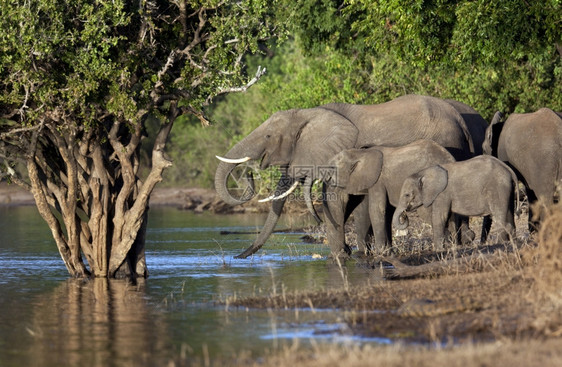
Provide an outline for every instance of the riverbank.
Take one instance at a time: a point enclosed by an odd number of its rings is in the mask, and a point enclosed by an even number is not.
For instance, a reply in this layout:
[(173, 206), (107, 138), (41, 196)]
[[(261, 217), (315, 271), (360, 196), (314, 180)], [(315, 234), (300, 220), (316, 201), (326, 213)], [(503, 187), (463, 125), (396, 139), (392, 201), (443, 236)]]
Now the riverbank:
[[(216, 214), (247, 213), (259, 213), (269, 211), (270, 203), (260, 203), (256, 200), (252, 200), (245, 204), (234, 207), (227, 204), (217, 196), (215, 190), (203, 188), (163, 187), (156, 186), (150, 198), (150, 206), (171, 206), (200, 213), (200, 212), (209, 211)], [(0, 206), (35, 205), (33, 197), (31, 193), (14, 184), (8, 184), (5, 182), (0, 182)], [(291, 210), (305, 211), (304, 204), (295, 203), (286, 205)]]
[[(352, 259), (339, 266), (343, 279), (349, 266), (362, 266), (372, 270), (372, 282), (362, 286), (348, 286), (329, 288), (322, 291), (298, 292), (225, 300), (229, 308), (280, 310), (309, 308), (322, 310), (337, 309), (345, 311), (341, 333), (369, 339), (378, 338), (388, 343), (359, 345), (316, 345), (311, 349), (298, 346), (272, 353), (265, 361), (242, 363), (236, 365), (317, 366), (352, 365), (357, 366), (494, 366), (503, 365), (526, 366), (562, 366), (562, 286), (562, 204), (549, 209), (540, 231), (530, 236), (520, 236), (511, 243), (474, 244), (470, 246), (453, 247), (442, 253), (435, 253), (429, 245), (418, 251), (401, 251), (402, 255), (391, 258)], [(398, 242), (396, 246), (407, 247), (409, 242)], [(517, 224), (519, 229), (524, 226), (521, 219)], [(425, 271), (428, 265), (432, 265), (430, 271)], [(390, 262), (394, 267), (386, 267)]]

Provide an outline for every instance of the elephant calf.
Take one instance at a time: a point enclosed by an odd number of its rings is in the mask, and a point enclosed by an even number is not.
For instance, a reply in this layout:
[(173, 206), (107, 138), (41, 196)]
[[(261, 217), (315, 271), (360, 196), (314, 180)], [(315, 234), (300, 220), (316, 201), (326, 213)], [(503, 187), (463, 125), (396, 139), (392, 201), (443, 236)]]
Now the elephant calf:
[[(519, 203), (516, 175), (509, 167), (499, 160), (491, 156), (479, 156), (465, 161), (433, 166), (422, 170), (406, 178), (401, 189), (399, 203), (393, 216), (392, 224), (399, 229), (405, 229), (408, 225), (408, 220), (406, 212), (412, 211), (422, 206), (432, 208), (432, 219), (433, 239), (436, 250), (442, 250), (445, 237), (445, 228), (447, 220), (452, 213), (468, 216), (491, 216), (500, 231), (500, 240), (504, 241), (514, 234), (515, 229), (514, 216), (514, 192)], [(491, 221), (487, 220), (483, 224), (481, 241), (484, 243), (491, 225)]]
[[(343, 245), (344, 239), (344, 225), (346, 217), (349, 196), (363, 196), (367, 194), (368, 205), (361, 208), (368, 208), (368, 212), (356, 213), (356, 226), (368, 229), (364, 224), (370, 220), (373, 229), (377, 250), (381, 251), (387, 246), (391, 244), (392, 235), (391, 230), (391, 222), (392, 214), (399, 201), (400, 189), (404, 180), (410, 175), (430, 166), (455, 162), (454, 158), (445, 148), (430, 140), (419, 140), (404, 146), (398, 147), (387, 147), (375, 146), (364, 149), (348, 149), (336, 154), (329, 162), (328, 166), (332, 168), (331, 175), (324, 176), (323, 180), (327, 185), (328, 194), (325, 198), (325, 213), (328, 218), (327, 225), (328, 240), (333, 249)], [(361, 238), (358, 238), (359, 251), (368, 252)], [(366, 231), (358, 230), (358, 237), (364, 237)]]

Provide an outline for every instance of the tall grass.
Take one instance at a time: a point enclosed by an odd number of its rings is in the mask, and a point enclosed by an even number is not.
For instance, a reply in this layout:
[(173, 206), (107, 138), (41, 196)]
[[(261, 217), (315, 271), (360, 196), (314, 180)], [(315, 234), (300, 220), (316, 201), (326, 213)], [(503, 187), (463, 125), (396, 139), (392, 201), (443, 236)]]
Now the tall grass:
[(552, 206), (544, 207), (545, 213), (544, 219), (540, 226), (538, 237), (538, 245), (536, 249), (536, 263), (531, 270), (535, 280), (533, 290), (531, 294), (536, 310), (536, 318), (534, 322), (534, 327), (542, 334), (547, 336), (562, 337), (562, 202)]
[(535, 273), (535, 277), (538, 290), (547, 297), (558, 303), (562, 306), (562, 202), (545, 208), (546, 212), (545, 219), (541, 224), (538, 236), (538, 241), (539, 245), (537, 249), (538, 255), (538, 259)]

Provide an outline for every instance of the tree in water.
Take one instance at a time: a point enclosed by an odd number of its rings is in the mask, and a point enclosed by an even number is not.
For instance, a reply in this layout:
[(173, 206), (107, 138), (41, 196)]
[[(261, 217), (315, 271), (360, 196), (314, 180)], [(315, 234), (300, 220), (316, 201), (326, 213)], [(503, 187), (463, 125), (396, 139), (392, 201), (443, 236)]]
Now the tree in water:
[[(51, 0), (15, 2), (0, 0), (0, 152), (2, 172), (6, 179), (31, 191), (40, 214), (48, 224), (61, 256), (70, 274), (76, 277), (147, 277), (144, 247), (149, 198), (164, 169), (172, 164), (164, 151), (169, 133), (178, 115), (188, 113), (196, 115), (203, 124), (209, 124), (201, 110), (217, 95), (244, 90), (257, 81), (265, 70), (259, 69), (248, 77), (243, 62), (243, 55), (257, 52), (259, 44), (282, 30), (275, 25), (271, 9), (276, 2), (244, 0), (239, 1), (153, 0), (130, 1), (126, 0), (73, 1)], [(139, 175), (140, 147), (148, 118), (160, 122), (152, 150), (150, 171), (144, 178)]]

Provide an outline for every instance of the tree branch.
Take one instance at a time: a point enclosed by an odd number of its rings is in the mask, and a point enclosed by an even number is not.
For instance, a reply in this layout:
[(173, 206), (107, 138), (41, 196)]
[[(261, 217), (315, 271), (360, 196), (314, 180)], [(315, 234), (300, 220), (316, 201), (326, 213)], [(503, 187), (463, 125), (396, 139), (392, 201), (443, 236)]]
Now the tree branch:
[(206, 102), (207, 105), (211, 103), (213, 98), (218, 95), (235, 92), (246, 92), (248, 88), (249, 88), (257, 82), (266, 72), (266, 68), (262, 68), (261, 66), (258, 66), (257, 72), (253, 78), (249, 80), (247, 84), (243, 86), (237, 87), (223, 88), (218, 90), (215, 96), (209, 96), (207, 97)]
[(13, 135), (20, 135), (21, 133), (30, 132), (42, 129), (43, 125), (39, 124), (34, 126), (28, 127), (23, 127), (14, 129), (4, 132), (0, 135), (0, 140), (4, 140)]
[[(121, 231), (116, 229), (114, 237), (118, 231), (121, 237), (119, 241), (112, 240), (114, 245), (111, 250), (110, 260), (108, 269), (110, 276), (114, 276), (125, 260), (129, 252), (135, 241), (140, 229), (144, 222), (146, 210), (149, 198), (156, 184), (162, 180), (162, 173), (164, 169), (172, 165), (172, 161), (165, 157), (164, 150), (168, 137), (174, 122), (179, 114), (177, 104), (174, 100), (170, 106), (167, 123), (161, 125), (161, 127), (156, 137), (152, 154), (152, 168), (146, 180), (140, 187), (135, 201), (130, 209), (121, 216), (113, 219), (116, 227), (121, 226)], [(126, 225), (126, 233), (124, 230)]]

